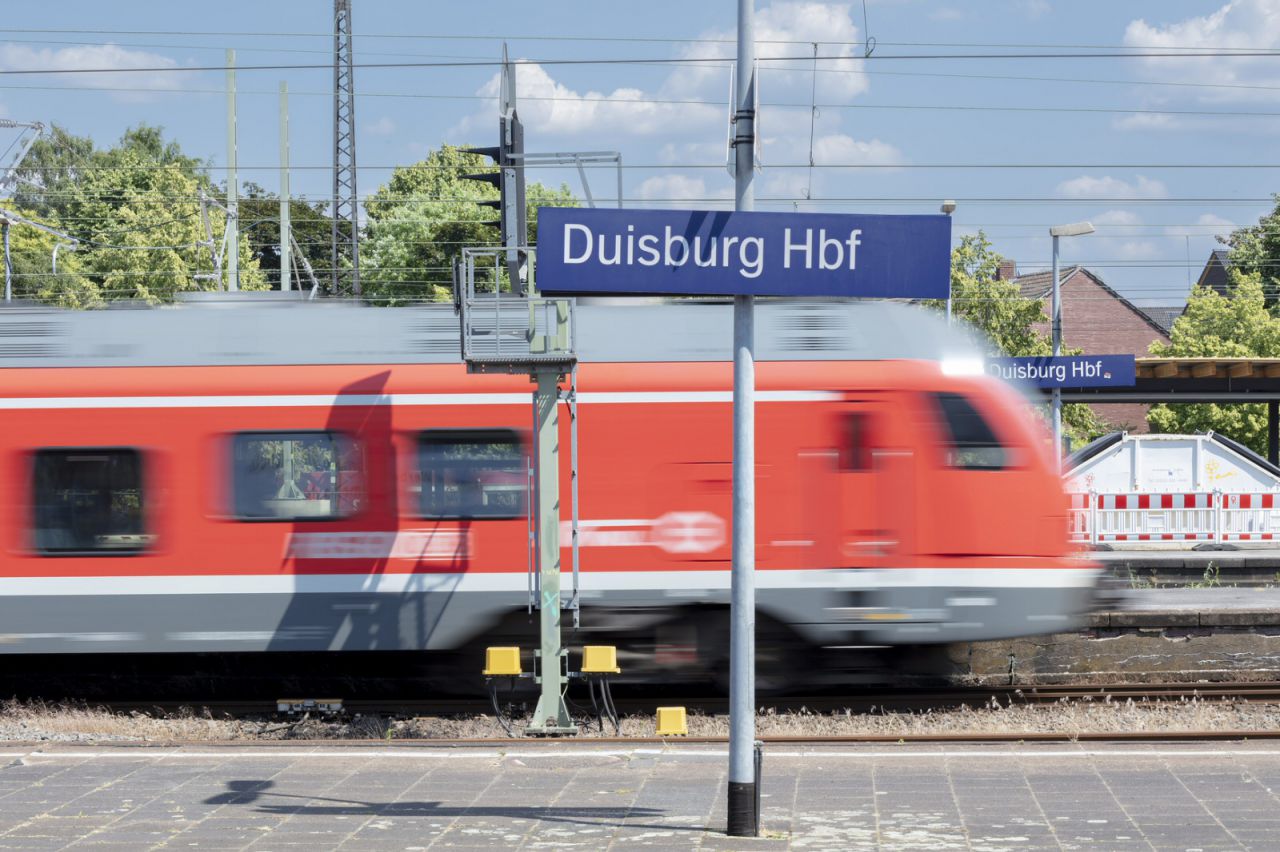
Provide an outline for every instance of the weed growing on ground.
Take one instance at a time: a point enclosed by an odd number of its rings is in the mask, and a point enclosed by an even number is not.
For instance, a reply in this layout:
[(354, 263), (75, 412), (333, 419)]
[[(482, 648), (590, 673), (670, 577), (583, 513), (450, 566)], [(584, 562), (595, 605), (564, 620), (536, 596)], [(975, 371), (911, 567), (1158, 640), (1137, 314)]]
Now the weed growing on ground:
[(1205, 569), (1202, 580), (1187, 584), (1187, 588), (1198, 589), (1202, 589), (1215, 588), (1221, 586), (1220, 568), (1215, 562), (1210, 561)]
[[(1208, 702), (1195, 697), (1164, 700), (1114, 701), (1108, 697), (1104, 700), (1065, 700), (1049, 705), (1030, 705), (994, 700), (972, 707), (897, 712), (881, 707), (870, 713), (847, 710), (789, 713), (770, 709), (756, 717), (759, 736), (875, 736), (895, 739), (914, 735), (1040, 733), (1075, 735), (1086, 733), (1280, 730), (1280, 704)], [(492, 715), (403, 718), (360, 716), (344, 719), (302, 719), (286, 722), (268, 716), (256, 719), (216, 718), (200, 707), (173, 714), (116, 713), (82, 704), (8, 701), (0, 704), (0, 741), (10, 742), (151, 743), (352, 739), (376, 741), (469, 738), (505, 739), (505, 735)], [(728, 716), (694, 713), (687, 718), (690, 736), (727, 736)], [(654, 716), (638, 714), (622, 718), (622, 736), (653, 736)], [(585, 726), (581, 738), (600, 736), (595, 726)]]

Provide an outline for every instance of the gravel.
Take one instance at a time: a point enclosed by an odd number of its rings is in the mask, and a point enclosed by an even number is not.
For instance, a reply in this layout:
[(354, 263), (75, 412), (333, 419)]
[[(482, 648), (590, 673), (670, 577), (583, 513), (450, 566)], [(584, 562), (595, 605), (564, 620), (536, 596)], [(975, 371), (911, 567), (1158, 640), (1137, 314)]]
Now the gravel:
[[(762, 712), (757, 719), (757, 736), (850, 736), (867, 735), (897, 737), (945, 734), (1051, 733), (1055, 734), (1166, 733), (1189, 731), (1251, 731), (1280, 729), (1280, 704), (1211, 702), (1195, 699), (1124, 701), (1074, 699), (1050, 705), (989, 705), (981, 707), (911, 712)], [(217, 718), (206, 710), (192, 709), (170, 714), (118, 713), (90, 706), (11, 701), (0, 704), (0, 742), (151, 743), (273, 742), (287, 740), (347, 740), (390, 741), (420, 739), (486, 738), (502, 739), (507, 736), (494, 717), (484, 715), (403, 718), (369, 717), (335, 718)], [(692, 714), (687, 722), (690, 736), (725, 736), (728, 732), (727, 716)], [(653, 716), (636, 715), (622, 718), (622, 736), (652, 736), (656, 730)], [(595, 724), (583, 728), (582, 737), (601, 736)], [(516, 720), (517, 733), (525, 720)], [(614, 735), (608, 725), (603, 735)]]

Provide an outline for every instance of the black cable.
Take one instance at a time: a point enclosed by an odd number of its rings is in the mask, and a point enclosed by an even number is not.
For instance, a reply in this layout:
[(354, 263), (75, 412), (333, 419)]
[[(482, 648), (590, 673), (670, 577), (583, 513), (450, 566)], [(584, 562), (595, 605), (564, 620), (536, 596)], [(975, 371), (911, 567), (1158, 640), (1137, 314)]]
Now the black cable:
[(496, 720), (505, 731), (509, 737), (515, 738), (516, 734), (510, 721), (500, 708), (497, 693), (497, 681), (493, 678), (486, 678), (486, 686), (489, 693)]
[(601, 685), (603, 696), (609, 712), (611, 720), (615, 729), (615, 734), (620, 735), (620, 718), (612, 697), (611, 691), (611, 687), (607, 678), (602, 678)]

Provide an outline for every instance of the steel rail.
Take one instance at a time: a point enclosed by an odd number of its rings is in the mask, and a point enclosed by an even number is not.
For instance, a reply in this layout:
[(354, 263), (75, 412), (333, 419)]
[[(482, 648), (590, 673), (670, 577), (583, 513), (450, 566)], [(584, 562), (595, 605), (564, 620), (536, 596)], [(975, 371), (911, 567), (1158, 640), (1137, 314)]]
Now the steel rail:
[[(1169, 702), (1194, 700), (1208, 702), (1280, 702), (1280, 681), (1235, 682), (1009, 685), (888, 690), (872, 692), (787, 696), (759, 699), (757, 705), (779, 712), (820, 714), (848, 710), (889, 712), (898, 711), (943, 710), (961, 707), (1032, 705), (1085, 702)], [(420, 699), (374, 698), (342, 699), (343, 716), (389, 716), (394, 717), (480, 715), (492, 713), (487, 698)], [(277, 716), (276, 700), (247, 700), (186, 701), (167, 699), (158, 701), (136, 700), (90, 700), (82, 703), (114, 712), (167, 713), (198, 710), (222, 717)], [(729, 705), (724, 696), (663, 697), (615, 697), (615, 703), (622, 714), (649, 713), (658, 704), (682, 704), (693, 711), (722, 715)], [(532, 705), (534, 696), (519, 694), (514, 704), (518, 711), (523, 704)]]
[[(492, 737), (397, 739), (390, 743), (380, 738), (352, 739), (299, 738), (295, 739), (167, 740), (91, 742), (96, 750), (151, 751), (159, 749), (242, 749), (292, 751), (386, 748), (432, 750), (507, 747), (518, 742), (520, 750), (577, 748), (586, 751), (603, 746), (639, 746), (728, 745), (728, 736), (592, 736), (588, 734), (572, 738), (512, 738), (496, 735)], [(794, 745), (835, 746), (937, 744), (1133, 743), (1235, 742), (1280, 740), (1280, 729), (1264, 730), (1233, 729), (1216, 731), (1186, 730), (1123, 732), (1088, 731), (1080, 732), (981, 732), (842, 735), (761, 735), (756, 738), (767, 746)], [(41, 740), (10, 740), (0, 744), (5, 749), (30, 747), (49, 752), (82, 749), (90, 743)]]

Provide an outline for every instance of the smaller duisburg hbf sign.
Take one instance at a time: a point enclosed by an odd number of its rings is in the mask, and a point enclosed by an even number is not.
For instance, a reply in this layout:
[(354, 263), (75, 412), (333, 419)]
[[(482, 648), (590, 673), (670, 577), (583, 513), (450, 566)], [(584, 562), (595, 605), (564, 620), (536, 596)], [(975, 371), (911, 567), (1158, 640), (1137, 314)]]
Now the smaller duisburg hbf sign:
[(949, 292), (950, 250), (950, 217), (939, 215), (877, 215), (658, 210), (617, 210), (543, 207), (538, 212), (538, 289), (545, 294), (609, 293), (703, 295), (831, 296), (926, 299), (946, 299)]
[(1134, 355), (1080, 355), (1076, 356), (1049, 356), (992, 358), (987, 361), (987, 372), (999, 378), (1030, 383), (1041, 389), (1103, 387), (1133, 387), (1136, 383), (1136, 363)]

